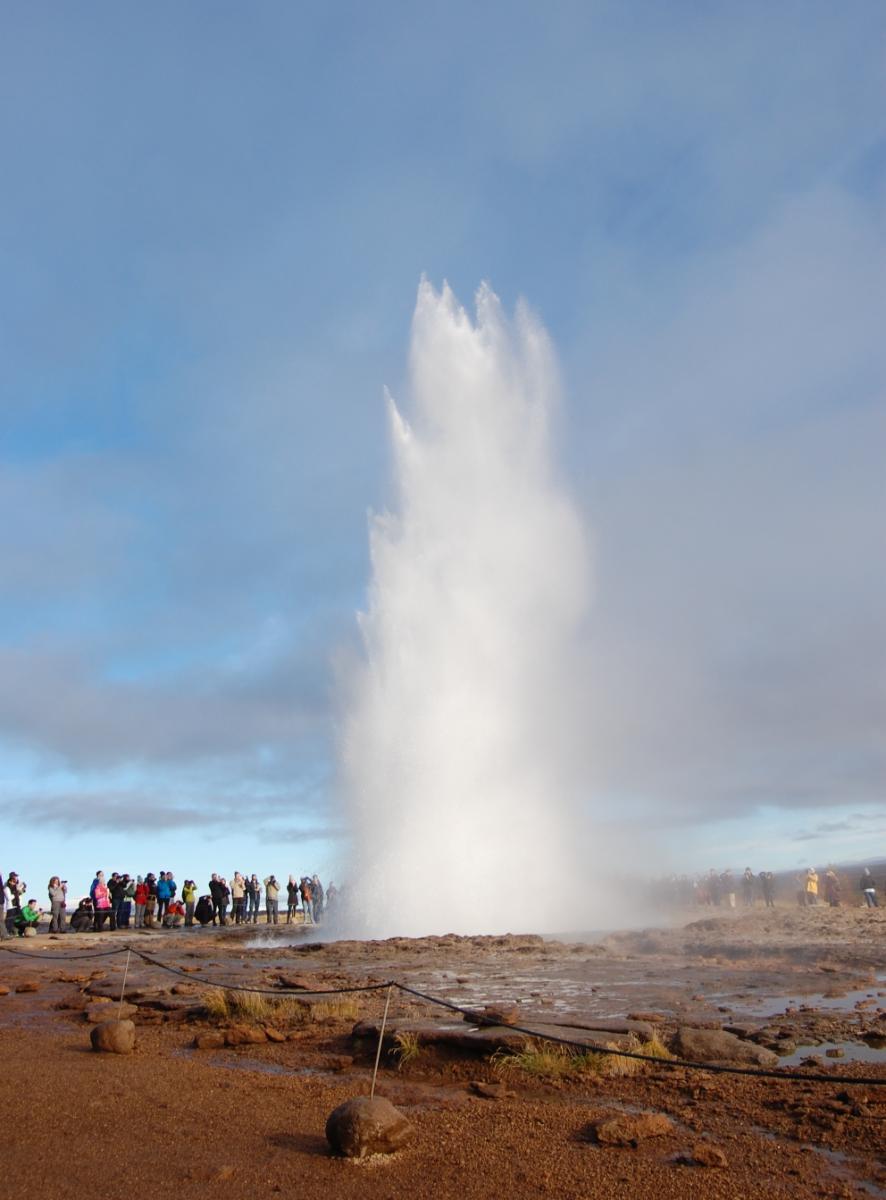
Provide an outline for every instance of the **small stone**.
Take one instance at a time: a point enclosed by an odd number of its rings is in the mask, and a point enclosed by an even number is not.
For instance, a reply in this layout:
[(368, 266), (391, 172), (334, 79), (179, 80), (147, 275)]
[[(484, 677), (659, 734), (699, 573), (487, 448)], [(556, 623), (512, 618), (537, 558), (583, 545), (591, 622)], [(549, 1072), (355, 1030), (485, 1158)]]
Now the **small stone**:
[(224, 1032), (224, 1041), (227, 1046), (233, 1046), (264, 1043), (267, 1039), (265, 1032), (262, 1028), (243, 1026), (234, 1026)]
[(225, 1043), (225, 1034), (219, 1031), (212, 1031), (201, 1033), (196, 1035), (193, 1044), (196, 1049), (218, 1049), (224, 1047)]
[(284, 1032), (268, 1025), (264, 1030), (267, 1040), (276, 1043), (284, 1043), (286, 1040), (286, 1036)]
[(361, 1158), (374, 1154), (389, 1154), (400, 1150), (413, 1135), (414, 1128), (404, 1115), (387, 1100), (379, 1097), (371, 1098), (364, 1096), (348, 1100), (331, 1113), (326, 1124), (326, 1135), (333, 1151), (346, 1157)]
[(15, 993), (35, 993), (39, 991), (40, 984), (35, 980), (23, 980), (15, 986)]
[(476, 1095), (483, 1098), (497, 1100), (515, 1097), (515, 1092), (507, 1088), (505, 1084), (498, 1082), (474, 1081), (470, 1081), (469, 1086), (470, 1090)]
[(613, 1145), (635, 1145), (648, 1138), (666, 1135), (674, 1131), (673, 1123), (664, 1113), (647, 1112), (636, 1114), (621, 1114), (611, 1117), (604, 1117), (592, 1123), (589, 1129), (595, 1140), (600, 1144)]
[(135, 1027), (132, 1021), (124, 1019), (107, 1021), (94, 1026), (90, 1034), (93, 1050), (119, 1054), (128, 1054), (133, 1051), (135, 1044)]
[(845, 1057), (845, 1051), (839, 1047), (832, 1047), (825, 1051), (826, 1056), (830, 1058), (841, 1058)]
[(212, 1181), (217, 1182), (221, 1182), (229, 1180), (233, 1178), (235, 1173), (235, 1167), (231, 1165), (223, 1165), (216, 1170), (212, 1177)]
[(691, 1160), (694, 1165), (710, 1168), (725, 1168), (729, 1165), (726, 1156), (722, 1150), (708, 1141), (700, 1141), (691, 1148)]
[(0, 985), (0, 996), (5, 996), (10, 993), (10, 989), (4, 985)]

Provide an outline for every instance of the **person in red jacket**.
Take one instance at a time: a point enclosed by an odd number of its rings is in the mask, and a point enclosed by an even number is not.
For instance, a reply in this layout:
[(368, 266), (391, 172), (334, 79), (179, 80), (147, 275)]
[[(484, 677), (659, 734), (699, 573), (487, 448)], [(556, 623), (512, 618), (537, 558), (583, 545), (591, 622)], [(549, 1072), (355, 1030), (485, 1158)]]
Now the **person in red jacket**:
[(134, 896), (135, 912), (135, 928), (144, 928), (145, 922), (145, 910), (150, 890), (149, 885), (144, 881), (143, 877), (138, 875)]

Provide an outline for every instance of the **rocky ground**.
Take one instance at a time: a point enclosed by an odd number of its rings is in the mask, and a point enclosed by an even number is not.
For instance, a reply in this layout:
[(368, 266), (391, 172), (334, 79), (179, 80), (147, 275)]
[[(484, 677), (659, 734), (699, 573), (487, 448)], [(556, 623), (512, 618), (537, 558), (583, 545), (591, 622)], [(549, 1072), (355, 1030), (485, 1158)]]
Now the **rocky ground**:
[[(616, 934), (596, 944), (545, 941), (536, 937), (394, 939), (382, 942), (320, 942), (288, 937), (287, 930), (129, 933), (27, 939), (0, 955), (0, 1075), (4, 1082), (3, 1178), (6, 1191), (26, 1200), (116, 1196), (148, 1188), (200, 1200), (230, 1188), (253, 1197), (318, 1193), (336, 1197), (641, 1197), (669, 1193), (682, 1197), (886, 1196), (886, 1087), (854, 1080), (886, 1078), (886, 911), (781, 909), (699, 918), (671, 929)], [(316, 989), (382, 984), (392, 979), (471, 1011), (473, 1020), (398, 990), (391, 995), (376, 1094), (394, 1102), (413, 1128), (397, 1153), (354, 1161), (331, 1155), (324, 1130), (335, 1107), (369, 1090), (387, 989), (334, 996), (291, 995)], [(603, 1057), (594, 1050), (608, 1046), (787, 1072), (782, 1080)], [(134, 1021), (135, 1049), (129, 1054), (93, 1053), (90, 1032), (112, 1016)], [(523, 1027), (565, 1037), (591, 1051), (579, 1059), (541, 1052), (549, 1042), (528, 1043)], [(210, 981), (266, 990), (263, 999), (219, 992)], [(122, 955), (77, 958), (129, 945), (154, 961)]]

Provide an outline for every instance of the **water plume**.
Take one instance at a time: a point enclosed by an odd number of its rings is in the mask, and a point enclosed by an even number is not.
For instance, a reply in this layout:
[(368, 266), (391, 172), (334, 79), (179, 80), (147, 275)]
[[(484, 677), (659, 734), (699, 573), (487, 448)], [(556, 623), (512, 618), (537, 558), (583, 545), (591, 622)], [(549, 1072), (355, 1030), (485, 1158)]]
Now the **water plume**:
[(554, 471), (548, 426), (557, 397), (557, 375), (547, 334), (522, 304), (510, 322), (488, 286), (477, 292), (475, 321), (459, 306), (447, 285), (439, 293), (422, 281), (413, 318), (410, 355), (411, 407), (408, 420), (388, 396), (395, 490), (393, 510), (370, 517), (371, 579), (367, 610), (358, 617), (366, 655), (357, 670), (343, 732), (343, 764), (354, 844), (347, 910), (352, 931), (373, 936), (581, 928), (585, 876), (576, 769), (582, 718), (574, 689), (579, 638), (589, 596), (589, 555), (579, 516)]

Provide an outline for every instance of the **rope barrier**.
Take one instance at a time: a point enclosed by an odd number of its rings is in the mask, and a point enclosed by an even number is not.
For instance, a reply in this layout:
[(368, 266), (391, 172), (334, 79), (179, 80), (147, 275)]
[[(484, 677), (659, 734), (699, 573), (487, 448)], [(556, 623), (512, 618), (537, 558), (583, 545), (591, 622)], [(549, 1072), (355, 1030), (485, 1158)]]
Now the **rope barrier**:
[[(535, 1039), (549, 1042), (587, 1053), (632, 1059), (662, 1067), (750, 1077), (777, 1079), (792, 1083), (819, 1083), (879, 1087), (886, 1086), (886, 1078), (852, 1076), (807, 1072), (799, 1074), (784, 1069), (740, 1067), (717, 1063), (700, 1063), (678, 1058), (665, 1059), (635, 1051), (593, 1045), (511, 1024), (507, 1029)], [(258, 988), (240, 984), (226, 983), (202, 978), (194, 979), (193, 974), (155, 959), (137, 948), (126, 945), (114, 949), (73, 956), (36, 954), (3, 946), (0, 949), (15, 956), (45, 960), (63, 958), (74, 961), (126, 953), (131, 953), (147, 964), (204, 986), (230, 991), (267, 995), (304, 997), (360, 993), (395, 988), (404, 993), (472, 1019), (479, 1026), (493, 1026), (495, 1022), (478, 1020), (474, 1011), (420, 991), (396, 980), (379, 983), (317, 990), (276, 988)]]

